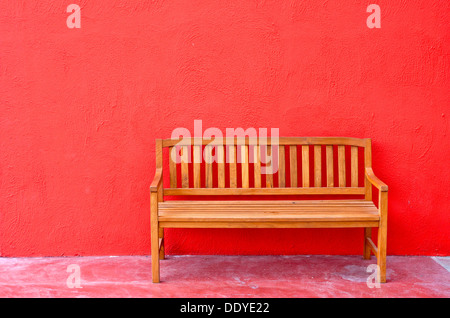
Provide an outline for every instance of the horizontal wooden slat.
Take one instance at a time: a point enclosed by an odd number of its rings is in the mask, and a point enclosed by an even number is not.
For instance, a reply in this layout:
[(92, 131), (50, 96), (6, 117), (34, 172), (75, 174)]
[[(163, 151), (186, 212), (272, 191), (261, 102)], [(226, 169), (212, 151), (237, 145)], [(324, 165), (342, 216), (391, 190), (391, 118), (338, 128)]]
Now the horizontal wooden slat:
[(271, 201), (268, 205), (260, 201), (210, 201), (208, 205), (203, 201), (181, 201), (161, 202), (158, 206), (159, 211), (158, 216), (159, 222), (207, 222), (211, 224), (215, 222), (219, 222), (224, 224), (237, 223), (245, 223), (249, 222), (255, 225), (264, 223), (303, 222), (373, 222), (379, 221), (380, 217), (377, 209), (373, 203), (369, 204), (360, 201), (356, 202), (332, 202), (328, 204), (322, 201), (309, 202), (309, 204), (304, 204), (298, 201), (288, 201), (284, 200), (279, 202)]
[(333, 188), (327, 187), (329, 188), (245, 188), (226, 188), (222, 189), (212, 188), (179, 188), (175, 189), (169, 188), (164, 188), (164, 195), (276, 195), (330, 195), (334, 194), (347, 195), (361, 195), (365, 193), (365, 189), (361, 187), (355, 188), (350, 187), (344, 188)]
[(194, 200), (170, 200), (158, 203), (160, 206), (169, 207), (176, 207), (180, 205), (186, 206), (195, 205), (195, 206), (202, 205), (220, 205), (227, 204), (228, 206), (241, 205), (250, 205), (254, 206), (259, 205), (269, 206), (267, 205), (286, 206), (296, 205), (309, 206), (350, 206), (373, 207), (374, 203), (371, 201), (367, 201), (363, 199), (343, 199), (337, 200), (328, 199), (324, 200), (229, 200), (231, 201), (223, 200), (216, 200), (212, 201), (208, 200)]
[(245, 210), (241, 211), (228, 211), (223, 213), (206, 211), (202, 213), (198, 212), (181, 213), (171, 212), (167, 212), (162, 211), (159, 218), (160, 222), (168, 221), (177, 222), (188, 222), (192, 221), (201, 222), (244, 222), (248, 221), (253, 222), (300, 222), (304, 221), (313, 222), (323, 222), (344, 221), (348, 222), (359, 221), (379, 221), (379, 216), (368, 213), (348, 213), (322, 212), (315, 211), (313, 212), (304, 212), (294, 213), (285, 211), (269, 213), (250, 212)]
[(159, 218), (160, 222), (168, 221), (177, 222), (188, 222), (192, 221), (201, 222), (244, 222), (248, 221), (253, 222), (301, 222), (303, 221), (314, 222), (350, 221), (377, 221), (380, 219), (377, 215), (349, 213), (347, 214), (342, 214), (331, 212), (324, 213), (318, 212), (293, 213), (285, 212), (273, 213), (270, 215), (254, 212), (249, 212), (244, 210), (222, 213), (211, 213), (210, 211), (206, 211), (203, 213), (196, 213), (192, 212), (188, 213), (178, 213), (172, 212), (164, 213), (163, 211)]
[(193, 213), (193, 215), (197, 215), (199, 213), (209, 213), (211, 214), (222, 213), (231, 217), (236, 213), (244, 213), (249, 212), (246, 210), (251, 210), (258, 209), (258, 213), (265, 213), (264, 216), (270, 217), (282, 212), (294, 216), (298, 213), (308, 212), (309, 213), (366, 213), (372, 212), (378, 215), (377, 210), (370, 206), (362, 206), (352, 205), (351, 207), (347, 206), (304, 206), (298, 205), (294, 207), (290, 206), (281, 206), (273, 205), (269, 206), (261, 205), (236, 205), (216, 204), (214, 205), (187, 205), (182, 207), (178, 206), (161, 206), (161, 211), (166, 212), (172, 212)]
[(292, 222), (250, 222), (252, 221), (244, 222), (182, 222), (160, 221), (159, 226), (163, 228), (356, 228), (369, 227), (371, 228), (378, 227), (380, 221), (365, 221), (343, 222), (339, 221), (325, 222), (314, 221)]
[[(366, 143), (366, 139), (346, 137), (279, 137), (277, 143), (280, 145), (345, 145), (365, 147)], [(176, 145), (193, 145), (195, 141), (197, 145), (201, 144), (203, 145), (212, 144), (226, 144), (243, 145), (256, 144), (260, 140), (257, 138), (252, 138), (248, 137), (242, 138), (224, 137), (226, 138), (214, 138), (210, 139), (196, 138), (172, 139), (166, 139), (162, 141), (163, 147), (168, 147)], [(268, 145), (272, 145), (272, 141), (269, 136), (264, 142)]]
[(167, 208), (161, 209), (161, 216), (181, 217), (185, 220), (184, 218), (205, 218), (209, 220), (226, 219), (237, 220), (241, 221), (247, 219), (260, 218), (266, 220), (274, 218), (276, 219), (280, 217), (289, 219), (306, 218), (311, 218), (311, 220), (317, 220), (317, 219), (329, 221), (337, 218), (341, 218), (343, 213), (350, 218), (355, 218), (359, 220), (366, 219), (377, 220), (379, 219), (378, 214), (372, 213), (372, 209), (364, 207), (359, 209), (362, 211), (354, 212), (344, 211), (345, 207), (337, 207), (326, 209), (307, 207), (303, 207), (304, 212), (297, 209), (281, 208), (275, 207), (269, 212), (262, 212), (268, 208), (259, 206), (260, 211), (256, 212), (249, 212), (247, 207), (237, 207), (221, 210), (222, 207), (214, 206), (214, 209), (210, 208), (199, 209), (193, 207), (189, 209), (184, 209), (181, 213), (179, 208)]

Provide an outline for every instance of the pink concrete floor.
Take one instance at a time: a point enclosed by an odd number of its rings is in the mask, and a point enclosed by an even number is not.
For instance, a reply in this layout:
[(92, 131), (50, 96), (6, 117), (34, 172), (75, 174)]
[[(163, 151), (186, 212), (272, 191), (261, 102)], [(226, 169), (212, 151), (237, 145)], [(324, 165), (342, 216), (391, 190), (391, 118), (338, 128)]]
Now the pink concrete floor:
[[(367, 281), (370, 273), (366, 272), (367, 266), (375, 263), (375, 259), (363, 260), (361, 256), (315, 256), (168, 256), (166, 260), (161, 261), (161, 284), (151, 283), (150, 257), (142, 256), (96, 257), (53, 257), (31, 258), (0, 258), (0, 297), (99, 297), (103, 298), (128, 297), (201, 298), (206, 297), (263, 298), (344, 297), (450, 297), (449, 258), (439, 258), (412, 256), (388, 256), (387, 283), (378, 288), (368, 288)], [(80, 288), (68, 288), (67, 281), (72, 272), (67, 270), (70, 264), (78, 265), (80, 270)]]

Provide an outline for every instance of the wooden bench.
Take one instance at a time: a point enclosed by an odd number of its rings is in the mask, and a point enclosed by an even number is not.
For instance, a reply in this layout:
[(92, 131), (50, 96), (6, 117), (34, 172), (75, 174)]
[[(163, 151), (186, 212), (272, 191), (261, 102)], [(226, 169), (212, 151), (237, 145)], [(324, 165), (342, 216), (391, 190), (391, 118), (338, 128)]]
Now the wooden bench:
[[(264, 141), (248, 138), (232, 138), (233, 146), (227, 138), (212, 139), (185, 138), (181, 140), (156, 139), (156, 174), (150, 187), (151, 201), (151, 246), (153, 283), (160, 282), (160, 259), (164, 259), (164, 228), (356, 228), (364, 228), (364, 259), (370, 259), (371, 251), (377, 258), (379, 282), (386, 282), (386, 265), (387, 195), (388, 187), (374, 175), (372, 168), (371, 139), (332, 137), (280, 137), (276, 145), (268, 139)], [(277, 154), (278, 168), (265, 163), (266, 155)], [(378, 208), (372, 201), (373, 186), (378, 189)], [(201, 196), (203, 200), (177, 200), (181, 196)], [(300, 200), (296, 198), (305, 195), (320, 195), (319, 199)], [(377, 246), (372, 240), (372, 228), (378, 228)], [(171, 187), (163, 187), (163, 170), (170, 175), (165, 180)], [(244, 195), (256, 199), (237, 200)], [(165, 196), (171, 196), (177, 199), (165, 201)], [(261, 196), (270, 196), (270, 200), (261, 200)], [(296, 196), (291, 200), (285, 200), (286, 196)], [(213, 200), (204, 200), (210, 196)]]

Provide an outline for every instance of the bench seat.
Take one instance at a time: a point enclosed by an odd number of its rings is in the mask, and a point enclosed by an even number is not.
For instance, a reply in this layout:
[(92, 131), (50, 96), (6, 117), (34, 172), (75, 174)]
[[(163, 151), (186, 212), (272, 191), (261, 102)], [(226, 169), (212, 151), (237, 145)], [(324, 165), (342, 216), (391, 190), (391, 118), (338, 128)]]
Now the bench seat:
[(165, 227), (195, 227), (202, 228), (207, 223), (209, 228), (217, 222), (217, 227), (244, 227), (248, 224), (259, 227), (285, 227), (294, 227), (293, 222), (298, 222), (297, 227), (321, 227), (322, 222), (334, 222), (325, 224), (327, 228), (331, 226), (340, 227), (353, 227), (370, 226), (377, 227), (380, 219), (378, 210), (372, 201), (360, 200), (306, 200), (300, 201), (262, 200), (260, 201), (167, 201), (159, 203), (158, 210), (160, 226)]

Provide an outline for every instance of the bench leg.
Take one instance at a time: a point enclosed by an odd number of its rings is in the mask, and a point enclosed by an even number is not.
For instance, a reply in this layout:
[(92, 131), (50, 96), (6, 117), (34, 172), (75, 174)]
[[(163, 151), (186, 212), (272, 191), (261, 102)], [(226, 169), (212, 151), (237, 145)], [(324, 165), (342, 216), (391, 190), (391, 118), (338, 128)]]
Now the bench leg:
[(386, 226), (384, 225), (385, 226), (380, 226), (378, 230), (378, 248), (377, 263), (379, 271), (378, 272), (378, 280), (381, 284), (386, 282), (386, 237), (387, 239), (386, 232)]
[(158, 228), (154, 229), (152, 227), (151, 234), (151, 252), (152, 258), (151, 257), (152, 272), (152, 277), (153, 283), (159, 283), (160, 281), (160, 267), (159, 260), (160, 262), (159, 251), (159, 241)]
[(164, 228), (160, 228), (159, 231), (159, 238), (162, 239), (160, 248), (159, 253), (159, 258), (160, 260), (164, 260), (165, 259), (164, 240)]
[(388, 200), (387, 196), (387, 192), (379, 192), (379, 199), (380, 221), (378, 231), (377, 262), (379, 270), (379, 283), (386, 283), (386, 265), (387, 243), (387, 200)]
[(158, 202), (157, 193), (151, 193), (151, 200), (150, 198), (151, 206), (151, 254), (152, 278), (153, 283), (160, 283), (160, 266), (159, 262), (160, 258), (159, 241), (159, 236), (158, 211)]
[(367, 238), (371, 238), (372, 234), (372, 228), (364, 228), (364, 245), (363, 258), (367, 260), (371, 259), (371, 247)]

